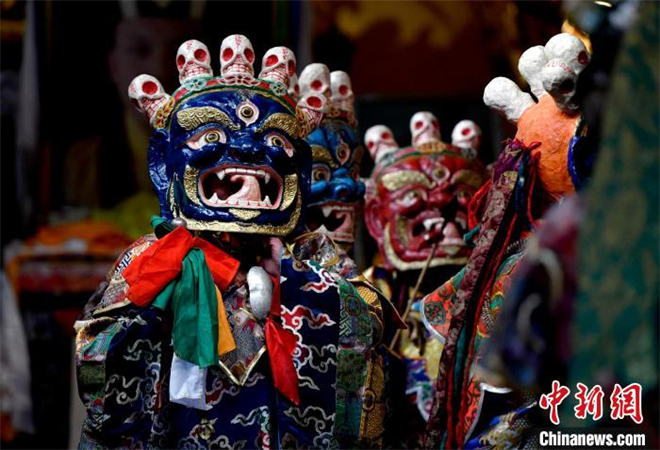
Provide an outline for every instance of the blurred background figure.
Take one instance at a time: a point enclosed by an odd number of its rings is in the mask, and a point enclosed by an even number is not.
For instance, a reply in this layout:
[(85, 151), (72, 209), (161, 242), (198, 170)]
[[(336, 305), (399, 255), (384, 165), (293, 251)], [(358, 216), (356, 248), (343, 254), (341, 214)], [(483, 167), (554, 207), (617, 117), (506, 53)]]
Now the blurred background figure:
[[(635, 428), (646, 433), (647, 448), (658, 448), (658, 371), (659, 257), (660, 221), (657, 213), (660, 191), (657, 181), (660, 159), (658, 149), (660, 109), (657, 102), (660, 81), (658, 53), (660, 38), (658, 30), (658, 3), (622, 4), (621, 9), (601, 16), (591, 33), (596, 51), (601, 45), (615, 42), (619, 51), (616, 57), (598, 58), (594, 73), (600, 73), (610, 79), (606, 99), (598, 91), (587, 96), (604, 107), (599, 114), (591, 110), (593, 123), (598, 123), (600, 152), (592, 179), (581, 196), (573, 196), (547, 213), (544, 224), (529, 246), (534, 249), (524, 263), (511, 289), (513, 295), (502, 311), (502, 317), (482, 367), (518, 390), (532, 391), (537, 397), (550, 391), (552, 381), (556, 380), (573, 390), (578, 382), (592, 388), (599, 385), (604, 391), (603, 418), (598, 421), (576, 419), (573, 402), (564, 402), (559, 415), (564, 426), (580, 428), (591, 427)], [(640, 383), (643, 422), (613, 420), (609, 413), (611, 395), (617, 383), (624, 388), (633, 383)], [(573, 12), (580, 24), (600, 11), (580, 6)]]
[[(114, 31), (113, 44), (107, 56), (107, 69), (117, 94), (121, 101), (121, 107), (117, 109), (116, 118), (110, 118), (103, 124), (98, 134), (75, 141), (67, 150), (63, 164), (64, 180), (76, 180), (76, 184), (64, 182), (64, 204), (93, 208), (113, 208), (135, 195), (144, 195), (151, 199), (152, 188), (147, 169), (145, 150), (151, 131), (125, 93), (126, 87), (137, 74), (152, 73), (172, 89), (177, 79), (172, 76), (171, 55), (176, 53), (178, 46), (192, 35), (196, 20), (191, 18), (177, 19), (166, 17), (142, 17), (130, 15), (121, 18)], [(97, 104), (92, 97), (92, 108)], [(147, 205), (153, 208), (153, 203)]]

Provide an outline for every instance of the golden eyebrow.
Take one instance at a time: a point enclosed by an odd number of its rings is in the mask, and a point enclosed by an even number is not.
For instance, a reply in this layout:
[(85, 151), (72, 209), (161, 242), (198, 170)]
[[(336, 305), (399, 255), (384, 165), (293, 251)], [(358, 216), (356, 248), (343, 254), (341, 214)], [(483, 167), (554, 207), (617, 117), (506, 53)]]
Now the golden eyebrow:
[(420, 172), (407, 170), (402, 171), (398, 171), (385, 174), (380, 178), (385, 188), (390, 191), (395, 191), (411, 184), (420, 184), (429, 189), (433, 187), (434, 183), (429, 180), (427, 176)]
[(312, 161), (315, 163), (323, 163), (328, 165), (333, 169), (338, 167), (337, 163), (335, 162), (330, 153), (327, 149), (321, 146), (317, 145), (311, 145), (312, 155)]
[(230, 120), (227, 114), (220, 110), (213, 107), (206, 106), (202, 107), (195, 107), (186, 109), (178, 112), (176, 115), (178, 124), (187, 131), (194, 129), (204, 124), (211, 123), (219, 123), (232, 130), (237, 130), (241, 128)]
[(300, 137), (300, 127), (295, 117), (289, 114), (281, 113), (275, 113), (267, 118), (256, 130), (258, 134), (268, 129), (273, 128), (278, 129), (284, 132), (292, 138), (296, 139)]

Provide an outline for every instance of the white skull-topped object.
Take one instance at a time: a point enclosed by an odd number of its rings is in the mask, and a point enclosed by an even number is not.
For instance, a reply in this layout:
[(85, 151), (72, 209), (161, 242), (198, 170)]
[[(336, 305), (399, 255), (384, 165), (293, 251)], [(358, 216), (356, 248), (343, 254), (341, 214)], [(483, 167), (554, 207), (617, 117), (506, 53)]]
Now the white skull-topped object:
[(220, 51), (221, 73), (223, 77), (240, 75), (252, 77), (254, 73), (253, 65), (255, 58), (254, 50), (249, 39), (242, 35), (236, 34), (225, 38), (222, 42)]
[[(296, 74), (296, 59), (294, 53), (286, 47), (275, 47), (270, 49), (263, 58), (264, 67), (260, 73), (260, 80), (254, 77), (253, 63), (255, 58), (252, 45), (247, 37), (237, 34), (229, 36), (222, 41), (220, 54), (221, 64), (221, 75), (215, 79), (210, 64), (210, 54), (206, 45), (196, 40), (187, 41), (179, 47), (176, 60), (181, 87), (171, 96), (165, 92), (161, 83), (153, 76), (144, 74), (134, 78), (129, 86), (128, 93), (129, 97), (138, 110), (145, 114), (154, 128), (163, 128), (169, 119), (175, 104), (181, 99), (177, 92), (191, 89), (199, 91), (211, 86), (223, 85), (227, 87), (236, 85), (255, 86), (264, 81), (271, 82), (271, 91), (278, 96), (288, 93), (296, 102), (296, 121), (300, 127), (300, 135), (305, 136), (318, 127), (328, 109), (330, 89), (329, 72), (323, 64), (315, 65), (324, 67), (327, 74), (326, 81), (328, 98), (324, 92), (313, 91), (301, 97)], [(185, 82), (199, 77), (203, 83), (199, 86), (188, 86)], [(258, 114), (253, 116), (248, 120), (242, 120), (248, 125), (257, 120)]]
[[(568, 114), (574, 114), (577, 110), (577, 106), (571, 101), (576, 91), (578, 76), (589, 62), (590, 57), (583, 43), (576, 37), (566, 32), (553, 37), (543, 46), (534, 46), (523, 53), (519, 61), (519, 71), (528, 83), (533, 94), (539, 101), (545, 94), (550, 94), (559, 109)], [(510, 79), (502, 77), (497, 77), (486, 86), (483, 97), (485, 104), (505, 117), (509, 121), (515, 124), (526, 110), (536, 103), (531, 95), (520, 90), (518, 86)]]
[(350, 114), (354, 114), (354, 95), (350, 78), (346, 72), (342, 71), (334, 71), (330, 73), (331, 91), (331, 101), (333, 108)]
[(581, 151), (579, 146), (571, 144), (574, 138), (581, 139), (587, 131), (577, 104), (573, 101), (579, 76), (589, 62), (590, 58), (585, 46), (579, 38), (567, 33), (562, 33), (551, 38), (543, 47), (537, 46), (525, 51), (519, 61), (519, 70), (530, 86), (533, 96), (521, 90), (512, 80), (502, 77), (495, 78), (486, 86), (483, 97), (485, 104), (517, 126), (515, 140), (527, 145), (536, 145), (531, 151), (533, 155), (538, 155), (537, 169), (540, 183), (551, 198), (558, 199), (572, 192), (583, 180), (575, 170), (575, 151)]
[(129, 97), (138, 110), (144, 113), (152, 124), (158, 108), (170, 99), (170, 95), (165, 92), (161, 83), (154, 76), (143, 74), (134, 78), (129, 85), (128, 92)]
[(410, 122), (410, 129), (412, 136), (412, 145), (415, 146), (433, 142), (441, 142), (441, 137), (439, 123), (435, 115), (427, 111), (420, 111), (413, 115)]
[(300, 76), (299, 83), (302, 96), (313, 93), (315, 94), (322, 95), (327, 99), (330, 100), (331, 96), (331, 91), (330, 72), (327, 66), (321, 63), (312, 63), (304, 68)]
[[(213, 77), (194, 77), (185, 81), (169, 96), (154, 76), (142, 75), (131, 81), (128, 92), (132, 101), (149, 119), (154, 130), (148, 151), (150, 175), (157, 191), (162, 215), (176, 226), (182, 225), (189, 230), (207, 230), (277, 236), (285, 236), (298, 228), (304, 199), (310, 185), (312, 153), (304, 139), (322, 122), (327, 99), (321, 94), (310, 94), (295, 104), (287, 94), (289, 68), (293, 74), (295, 67), (288, 67), (278, 78), (286, 83), (267, 81), (270, 74), (277, 73), (279, 69), (271, 65), (261, 80), (250, 74), (255, 55), (241, 49), (250, 49), (249, 40), (235, 34), (224, 41), (224, 75)], [(189, 42), (182, 48), (179, 56), (182, 79), (187, 77), (186, 58), (194, 58), (195, 50), (206, 49), (201, 43)], [(189, 164), (203, 155), (204, 162)], [(289, 49), (279, 49), (281, 55), (289, 53)], [(287, 60), (294, 61), (293, 56), (288, 54)]]
[(485, 104), (503, 116), (510, 122), (515, 124), (526, 110), (535, 103), (531, 95), (520, 90), (516, 83), (505, 77), (496, 77), (485, 87), (483, 99)]
[(573, 103), (572, 99), (576, 92), (578, 76), (589, 62), (590, 58), (584, 45), (578, 38), (566, 33), (555, 36), (549, 40), (545, 47), (545, 54), (547, 62), (543, 68), (541, 76), (543, 87), (555, 100), (559, 108), (567, 112), (574, 112), (579, 107)]
[(365, 144), (373, 160), (377, 163), (387, 155), (396, 151), (399, 147), (398, 143), (395, 140), (392, 132), (390, 128), (384, 125), (375, 125), (366, 130), (365, 137)]
[(304, 135), (307, 135), (319, 126), (327, 109), (328, 101), (323, 95), (311, 93), (303, 96), (297, 103), (297, 114), (301, 114), (304, 119), (300, 124), (305, 128), (300, 132)]
[(289, 86), (289, 81), (291, 77), (295, 76), (296, 70), (296, 58), (294, 53), (287, 47), (280, 46), (269, 49), (263, 57), (262, 62), (262, 68), (258, 78), (271, 82), (277, 82), (282, 83), (287, 90)]
[(453, 145), (462, 149), (465, 156), (475, 156), (480, 147), (482, 136), (482, 132), (479, 126), (474, 122), (470, 120), (463, 120), (457, 123), (452, 132), (452, 145)]
[(179, 74), (179, 82), (182, 83), (190, 79), (198, 77), (213, 77), (213, 72), (211, 66), (211, 60), (209, 51), (206, 45), (199, 41), (195, 40), (188, 40), (179, 47), (176, 58), (176, 63)]

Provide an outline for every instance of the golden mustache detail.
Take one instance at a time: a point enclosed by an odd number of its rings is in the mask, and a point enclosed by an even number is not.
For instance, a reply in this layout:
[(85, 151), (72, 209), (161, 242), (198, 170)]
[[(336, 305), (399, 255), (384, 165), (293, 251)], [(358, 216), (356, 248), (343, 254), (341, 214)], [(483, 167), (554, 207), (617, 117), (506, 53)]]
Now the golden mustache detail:
[(435, 185), (435, 183), (429, 180), (427, 176), (418, 171), (403, 170), (403, 171), (392, 172), (382, 175), (381, 180), (384, 187), (389, 191), (395, 191), (412, 184), (420, 184), (428, 189), (432, 189)]
[(187, 165), (184, 172), (183, 181), (184, 189), (188, 198), (195, 204), (199, 206), (203, 206), (199, 198), (198, 193), (198, 186), (199, 170), (193, 168)]
[(295, 198), (298, 191), (298, 178), (296, 174), (290, 174), (285, 177), (284, 190), (282, 196), (282, 201), (279, 210), (282, 211), (286, 210), (293, 202)]
[[(201, 221), (196, 219), (189, 218), (182, 213), (180, 217), (186, 221), (188, 229), (194, 231), (207, 231), (230, 232), (256, 234), (279, 236), (285, 236), (292, 232), (299, 220), (302, 207), (302, 198), (300, 192), (297, 193), (295, 209), (292, 214), (289, 220), (286, 224), (277, 226), (271, 225), (264, 225), (242, 222)], [(172, 201), (170, 201), (170, 208), (174, 212), (174, 206)]]
[(230, 208), (228, 211), (236, 217), (242, 220), (250, 220), (257, 217), (262, 213), (258, 210), (250, 210), (244, 209)]
[(408, 242), (408, 224), (409, 220), (401, 215), (397, 215), (395, 219), (395, 229), (399, 239), (403, 244), (407, 246)]
[(196, 128), (207, 123), (219, 123), (232, 130), (239, 130), (240, 126), (233, 123), (226, 113), (216, 108), (206, 106), (202, 107), (194, 107), (179, 111), (176, 115), (177, 121), (181, 127), (188, 131)]

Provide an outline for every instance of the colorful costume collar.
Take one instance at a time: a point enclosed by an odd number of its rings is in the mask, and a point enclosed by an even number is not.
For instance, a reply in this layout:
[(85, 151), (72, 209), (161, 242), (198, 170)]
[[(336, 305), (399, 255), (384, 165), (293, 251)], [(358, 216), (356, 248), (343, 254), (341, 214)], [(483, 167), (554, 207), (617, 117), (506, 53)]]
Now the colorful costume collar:
[[(154, 216), (151, 222), (158, 234), (166, 233), (138, 257), (124, 270), (123, 275), (130, 287), (126, 297), (140, 308), (152, 305), (161, 309), (171, 308), (174, 316), (173, 335), (174, 352), (179, 358), (203, 368), (218, 365), (218, 357), (235, 347), (220, 294), (215, 284), (225, 291), (236, 275), (240, 265), (238, 261), (201, 238), (194, 237), (183, 227), (172, 228), (164, 219)], [(298, 382), (292, 358), (296, 342), (295, 336), (282, 327), (280, 317), (279, 284), (278, 279), (273, 279), (275, 287), (270, 313), (266, 320), (265, 332), (275, 386), (285, 397), (298, 404)]]

